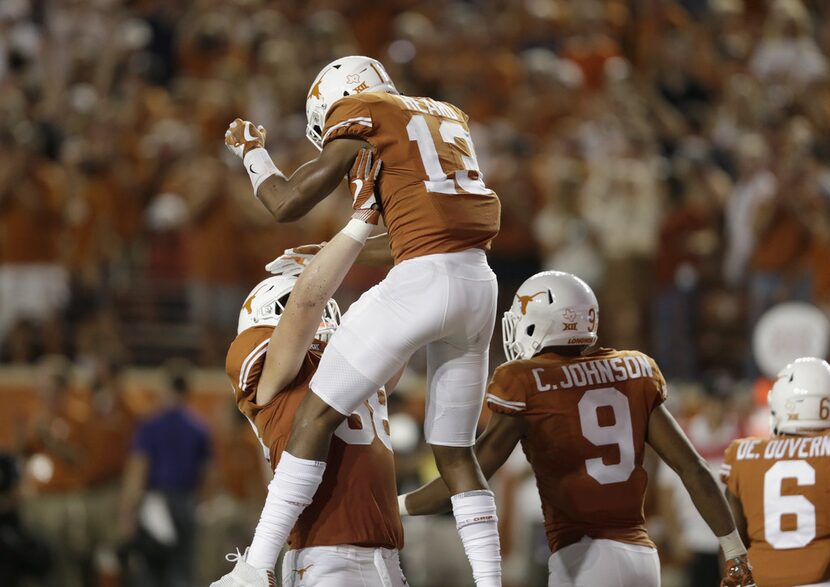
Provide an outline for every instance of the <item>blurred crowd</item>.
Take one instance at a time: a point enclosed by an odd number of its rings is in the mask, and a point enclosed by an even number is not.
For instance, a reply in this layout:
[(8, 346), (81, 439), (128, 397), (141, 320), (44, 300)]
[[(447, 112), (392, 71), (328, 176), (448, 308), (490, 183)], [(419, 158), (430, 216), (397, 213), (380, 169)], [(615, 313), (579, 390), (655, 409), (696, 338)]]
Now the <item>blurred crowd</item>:
[[(117, 559), (141, 500), (116, 480), (147, 474), (154, 437), (134, 433), (139, 415), (183, 409), (181, 401), (163, 400), (156, 411), (118, 410), (112, 397), (101, 403), (111, 416), (117, 440), (86, 439), (84, 447), (123, 446), (94, 461), (107, 473), (71, 453), (72, 419), (62, 412), (81, 402), (73, 414), (109, 423), (110, 415), (94, 415), (108, 365), (158, 365), (171, 356), (184, 356), (202, 367), (221, 367), (244, 294), (262, 278), (264, 265), (288, 247), (328, 239), (344, 222), (350, 207), (345, 189), (318, 206), (301, 222), (277, 226), (253, 195), (241, 165), (223, 148), (222, 133), (237, 115), (265, 125), (274, 161), (288, 173), (317, 153), (304, 137), (307, 88), (319, 69), (333, 58), (359, 52), (382, 60), (401, 92), (447, 100), (467, 111), (486, 183), (501, 195), (503, 222), (489, 259), (500, 280), (500, 312), (508, 306), (517, 284), (541, 268), (573, 271), (595, 287), (601, 306), (601, 342), (654, 355), (668, 379), (677, 382), (673, 411), (682, 417), (700, 449), (716, 462), (728, 441), (752, 426), (751, 409), (736, 402), (732, 380), (749, 380), (758, 374), (750, 355), (751, 328), (768, 307), (782, 300), (804, 300), (830, 311), (830, 4), (821, 0), (0, 0), (0, 363), (33, 364), (46, 358), (36, 372), (54, 372), (53, 354), (93, 373), (84, 393), (65, 404), (44, 398), (38, 418), (42, 437), (64, 439), (45, 447), (23, 434), (9, 447), (28, 456), (23, 476), (27, 526), (35, 530), (26, 552), (64, 552), (54, 544), (89, 544), (61, 533), (73, 528), (72, 515), (99, 509), (84, 499), (109, 500), (118, 524), (109, 524), (100, 548), (86, 547), (66, 563), (89, 583)], [(525, 463), (519, 462), (504, 475), (504, 494), (514, 497), (501, 507), (518, 533), (506, 541), (508, 567), (527, 578), (532, 568), (544, 579), (544, 547)], [(231, 466), (221, 456), (230, 434), (180, 457), (191, 464), (187, 491), (161, 491), (171, 513), (203, 525), (206, 520), (251, 519), (223, 514), (236, 508), (197, 509), (193, 498), (215, 485), (201, 473)], [(399, 465), (404, 489), (434, 473), (418, 445), (419, 401), (403, 400)], [(407, 527), (411, 561), (431, 557), (437, 570), (467, 576), (461, 553), (445, 569), (436, 551), (450, 558), (455, 538), (450, 518), (446, 546), (429, 551), (440, 542), (440, 524)], [(665, 550), (679, 566), (711, 568), (711, 543), (694, 534)], [(348, 279), (341, 302), (352, 298), (384, 275), (381, 269), (355, 268)], [(673, 480), (655, 471), (661, 489), (649, 499), (654, 512), (686, 511), (669, 505)], [(654, 533), (676, 543), (689, 523), (658, 515)], [(51, 491), (30, 482), (47, 470), (49, 479), (76, 478), (50, 503)], [(165, 424), (202, 428), (186, 411)], [(410, 578), (416, 586), (430, 584), (415, 563)], [(408, 383), (415, 397), (423, 389), (416, 372)], [(172, 382), (154, 386), (162, 398), (176, 387)], [(236, 504), (258, 499), (238, 488)], [(496, 332), (492, 364), (502, 358)], [(65, 520), (55, 531), (44, 520)]]
[[(668, 376), (689, 378), (703, 368), (752, 369), (746, 358), (747, 332), (763, 310), (779, 299), (803, 299), (830, 306), (830, 177), (826, 163), (830, 140), (830, 81), (827, 58), (830, 39), (830, 5), (816, 0), (620, 0), (426, 1), (313, 0), (309, 2), (110, 0), (5, 0), (0, 8), (0, 351), (5, 361), (26, 363), (44, 352), (80, 355), (105, 347), (122, 362), (153, 363), (175, 351), (206, 365), (219, 365), (243, 294), (262, 274), (262, 265), (290, 245), (327, 239), (343, 222), (346, 197), (331, 198), (300, 223), (276, 226), (251, 193), (245, 174), (223, 149), (222, 136), (229, 121), (240, 114), (269, 128), (269, 150), (282, 168), (291, 171), (315, 153), (304, 137), (304, 101), (310, 82), (323, 63), (356, 51), (380, 57), (403, 93), (430, 95), (456, 103), (470, 114), (482, 169), (503, 202), (503, 227), (490, 255), (506, 300), (517, 283), (539, 268), (571, 269), (600, 292), (604, 342), (653, 352)], [(352, 280), (357, 290), (380, 276), (367, 272)]]

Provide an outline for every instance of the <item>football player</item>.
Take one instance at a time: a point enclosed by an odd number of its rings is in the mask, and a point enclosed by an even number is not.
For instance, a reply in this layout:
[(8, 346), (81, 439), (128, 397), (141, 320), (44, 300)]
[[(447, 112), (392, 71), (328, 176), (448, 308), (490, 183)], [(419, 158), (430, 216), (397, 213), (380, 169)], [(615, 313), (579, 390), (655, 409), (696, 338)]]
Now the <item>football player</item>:
[[(226, 145), (243, 159), (258, 198), (279, 222), (296, 220), (330, 194), (350, 168), (358, 151), (370, 147), (384, 163), (376, 194), (357, 206), (368, 216), (382, 212), (395, 265), (384, 280), (352, 305), (332, 338), (297, 414), (285, 454), (276, 471), (273, 485), (279, 497), (295, 487), (296, 499), (277, 498), (270, 511), (273, 550), (278, 551), (304, 506), (318, 489), (316, 479), (325, 467), (331, 435), (343, 420), (404, 365), (415, 351), (426, 347), (428, 367), (428, 392), (425, 427), (426, 440), (432, 446), (439, 471), (451, 491), (458, 530), (478, 586), (500, 586), (500, 561), (495, 502), (472, 451), (478, 417), (482, 408), (488, 369), (488, 347), (494, 325), (497, 283), (484, 255), (499, 228), (500, 206), (497, 195), (486, 186), (478, 166), (466, 115), (454, 105), (427, 98), (401, 96), (381, 64), (367, 57), (350, 56), (326, 65), (313, 82), (307, 98), (308, 137), (321, 151), (320, 156), (301, 167), (288, 179), (279, 171), (264, 148), (265, 130), (247, 121), (236, 119), (226, 133)], [(365, 242), (373, 226), (357, 217), (344, 229), (356, 240)], [(363, 179), (350, 177), (352, 184), (359, 186)]]
[(830, 364), (818, 358), (801, 358), (786, 367), (779, 375), (768, 396), (773, 436), (769, 438), (748, 438), (735, 441), (726, 451), (721, 476), (727, 487), (726, 495), (741, 535), (748, 545), (758, 583), (765, 587), (830, 586)]
[[(308, 506), (293, 526), (287, 542), (289, 549), (283, 561), (282, 586), (340, 587), (346, 585), (373, 587), (402, 587), (405, 583), (399, 564), (398, 551), (403, 545), (403, 533), (397, 508), (396, 484), (385, 396), (397, 380), (392, 381), (380, 387), (354, 410), (336, 429), (330, 443), (331, 465), (312, 474), (321, 486), (312, 501), (296, 486), (290, 486), (278, 497), (270, 486), (265, 509), (276, 499), (304, 500)], [(363, 246), (348, 235), (338, 234), (303, 268), (307, 256), (290, 252), (268, 266), (270, 271), (281, 273), (261, 281), (251, 292), (240, 311), (238, 334), (228, 350), (226, 367), (240, 411), (248, 418), (272, 467), (291, 457), (284, 452), (295, 414), (303, 398), (309, 394), (309, 383), (326, 351), (325, 343), (338, 326), (340, 315), (336, 302), (330, 299)], [(276, 587), (273, 568), (277, 557), (262, 536), (270, 531), (268, 515), (263, 515), (250, 548), (243, 554), (228, 555), (236, 564), (233, 571), (212, 585), (226, 587)], [(369, 153), (360, 154), (353, 175), (364, 180), (363, 190), (370, 194), (379, 162), (372, 166)], [(309, 481), (301, 476), (298, 485)]]
[[(495, 370), (486, 398), (493, 415), (475, 448), (485, 476), (493, 475), (520, 442), (537, 479), (550, 549), (549, 586), (655, 587), (660, 585), (659, 558), (645, 528), (643, 510), (647, 476), (642, 464), (647, 443), (679, 474), (704, 519), (719, 538), (728, 565), (725, 585), (754, 585), (744, 547), (718, 485), (665, 406), (666, 384), (655, 362), (643, 353), (591, 347), (596, 343), (599, 312), (595, 294), (582, 280), (565, 272), (542, 272), (523, 282), (503, 320), (503, 344), (508, 361)], [(400, 498), (401, 512), (415, 515), (438, 513), (447, 507), (447, 489), (440, 479)]]

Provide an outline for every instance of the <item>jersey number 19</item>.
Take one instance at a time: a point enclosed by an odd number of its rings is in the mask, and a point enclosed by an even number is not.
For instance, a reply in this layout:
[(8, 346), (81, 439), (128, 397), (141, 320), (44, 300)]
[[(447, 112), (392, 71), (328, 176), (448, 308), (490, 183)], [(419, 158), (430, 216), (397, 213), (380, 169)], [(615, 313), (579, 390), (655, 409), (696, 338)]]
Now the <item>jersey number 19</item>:
[(452, 170), (449, 174), (443, 170), (434, 138), (427, 121), (423, 115), (413, 115), (406, 128), (409, 139), (416, 142), (428, 180), (424, 181), (425, 188), (428, 192), (443, 194), (458, 194), (458, 187), (466, 193), (485, 196), (492, 195), (492, 191), (487, 188), (483, 181), (469, 132), (460, 123), (442, 119), (437, 130), (442, 142), (441, 148), (450, 150), (444, 158), (460, 159), (463, 169)]

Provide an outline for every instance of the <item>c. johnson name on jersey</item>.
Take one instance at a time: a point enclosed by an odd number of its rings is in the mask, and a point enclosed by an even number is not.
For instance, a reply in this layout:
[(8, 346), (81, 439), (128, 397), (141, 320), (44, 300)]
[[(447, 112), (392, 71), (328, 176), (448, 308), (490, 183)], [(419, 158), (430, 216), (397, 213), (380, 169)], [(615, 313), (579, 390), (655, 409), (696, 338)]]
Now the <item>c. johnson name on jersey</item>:
[(532, 372), (539, 392), (544, 392), (559, 389), (566, 389), (619, 382), (646, 377), (653, 378), (654, 374), (653, 368), (644, 355), (619, 356), (608, 359), (601, 359), (563, 365), (553, 373), (560, 373), (561, 377), (556, 381), (543, 380), (543, 374), (546, 368), (533, 368)]

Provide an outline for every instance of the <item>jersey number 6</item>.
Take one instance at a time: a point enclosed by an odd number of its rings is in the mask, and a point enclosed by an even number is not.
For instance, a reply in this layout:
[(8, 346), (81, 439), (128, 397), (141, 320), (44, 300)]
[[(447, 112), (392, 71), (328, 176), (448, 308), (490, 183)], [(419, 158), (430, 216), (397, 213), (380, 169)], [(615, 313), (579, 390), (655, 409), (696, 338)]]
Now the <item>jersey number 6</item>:
[[(784, 479), (793, 479), (799, 487), (815, 485), (816, 479), (815, 469), (806, 461), (802, 460), (777, 461), (764, 475), (764, 529), (766, 542), (776, 549), (788, 549), (806, 547), (816, 537), (816, 508), (804, 495), (782, 495), (782, 484)], [(784, 531), (781, 518), (786, 515), (796, 517), (796, 528)]]

